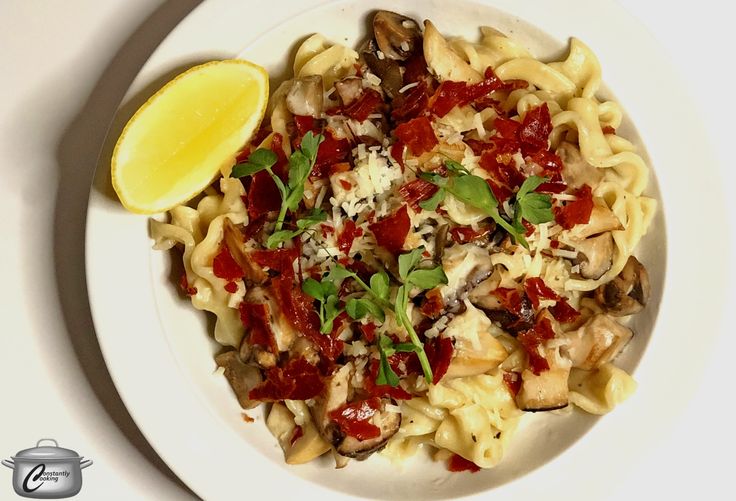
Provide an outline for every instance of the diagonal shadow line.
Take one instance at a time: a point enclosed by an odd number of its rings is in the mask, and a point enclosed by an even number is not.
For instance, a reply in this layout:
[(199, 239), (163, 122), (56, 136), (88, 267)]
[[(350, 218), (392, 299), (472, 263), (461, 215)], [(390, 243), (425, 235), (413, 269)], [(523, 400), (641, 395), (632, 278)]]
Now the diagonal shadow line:
[(202, 0), (168, 0), (153, 12), (136, 30), (121, 47), (102, 74), (85, 104), (62, 134), (56, 150), (59, 172), (59, 180), (53, 225), (53, 254), (56, 276), (56, 285), (67, 334), (84, 374), (98, 401), (122, 433), (157, 470), (184, 489), (188, 489), (155, 452), (136, 425), (124, 405), (107, 370), (94, 329), (85, 281), (84, 242), (88, 196), (99, 154), (106, 137), (107, 127), (128, 88), (143, 65), (153, 52), (174, 27), (199, 4)]

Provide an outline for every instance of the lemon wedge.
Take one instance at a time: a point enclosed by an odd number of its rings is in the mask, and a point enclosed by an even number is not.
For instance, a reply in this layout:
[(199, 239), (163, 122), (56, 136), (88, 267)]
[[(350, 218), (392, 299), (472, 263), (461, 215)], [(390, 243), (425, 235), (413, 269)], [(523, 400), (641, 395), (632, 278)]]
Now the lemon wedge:
[(142, 214), (154, 214), (184, 203), (201, 192), (228, 163), (232, 164), (236, 154), (251, 138), (259, 126), (264, 115), (268, 99), (269, 85), (268, 75), (264, 68), (244, 60), (222, 60), (209, 62), (192, 68), (175, 77), (142, 105), (125, 126), (114, 148), (111, 163), (112, 184), (122, 204), (130, 211)]

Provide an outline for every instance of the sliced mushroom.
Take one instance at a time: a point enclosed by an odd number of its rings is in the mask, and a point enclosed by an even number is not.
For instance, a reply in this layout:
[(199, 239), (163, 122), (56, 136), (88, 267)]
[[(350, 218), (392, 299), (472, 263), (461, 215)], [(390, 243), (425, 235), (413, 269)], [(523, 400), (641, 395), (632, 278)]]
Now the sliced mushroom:
[(603, 177), (603, 171), (589, 164), (582, 156), (577, 146), (567, 142), (562, 142), (556, 151), (556, 153), (563, 162), (563, 166), (562, 173), (563, 179), (568, 186), (575, 189), (579, 188), (584, 184), (591, 186), (597, 185)]
[[(350, 386), (349, 382), (353, 369), (352, 364), (347, 364), (340, 369), (327, 379), (324, 392), (315, 399), (315, 403), (311, 410), (314, 422), (324, 439), (333, 445), (338, 453), (349, 458), (363, 459), (384, 447), (389, 438), (398, 431), (401, 421), (401, 413), (394, 413), (383, 410), (379, 411), (377, 420), (381, 435), (373, 439), (361, 440), (345, 435), (329, 416), (330, 412), (339, 408), (347, 403), (350, 397)], [(386, 401), (381, 404), (385, 406)]]
[(454, 81), (464, 81), (470, 83), (479, 83), (482, 79), (481, 74), (474, 70), (464, 59), (454, 52), (446, 40), (429, 20), (424, 20), (424, 28), (425, 26), (423, 46), (424, 54), (428, 66), (437, 77), (441, 81), (449, 80)]
[(422, 35), (417, 22), (410, 18), (390, 11), (380, 10), (375, 15), (373, 19), (373, 26), (374, 36), (378, 47), (388, 59), (400, 61), (404, 61), (413, 53), (415, 49), (422, 42)]
[(217, 365), (224, 368), (224, 374), (235, 394), (242, 409), (251, 409), (260, 404), (260, 401), (249, 400), (249, 392), (263, 380), (259, 369), (253, 366), (244, 364), (239, 356), (237, 351), (231, 350), (218, 355), (215, 359)]
[(577, 238), (586, 238), (606, 232), (624, 229), (620, 221), (611, 210), (606, 207), (596, 204), (592, 210), (590, 218), (588, 223), (583, 225), (578, 225), (572, 231)]
[(352, 370), (352, 364), (346, 364), (325, 380), (325, 388), (322, 394), (315, 398), (315, 403), (310, 409), (315, 424), (324, 437), (327, 441), (334, 444), (337, 439), (335, 435), (335, 429), (330, 426), (332, 422), (329, 417), (329, 413), (345, 404), (348, 400), (350, 387), (349, 383)]
[(502, 345), (492, 334), (493, 327), (488, 317), (466, 300), (466, 311), (460, 315), (455, 316), (448, 324), (443, 334), (444, 337), (450, 337), (454, 339), (454, 352), (447, 372), (445, 376), (449, 378), (471, 376), (485, 373), (497, 367), (509, 355)]
[(449, 230), (449, 224), (443, 224), (438, 227), (435, 238), (435, 254), (434, 259), (438, 264), (441, 263), (447, 243), (447, 238)]
[(491, 275), (492, 265), (488, 251), (473, 244), (456, 244), (446, 249), (442, 261), (442, 265), (448, 280), (447, 284), (440, 288), (445, 304), (450, 308), (456, 306), (468, 293)]
[(336, 447), (336, 451), (340, 454), (347, 457), (361, 460), (365, 459), (373, 453), (382, 449), (391, 437), (397, 433), (401, 424), (401, 414), (397, 412), (391, 412), (385, 410), (378, 412), (378, 426), (381, 432), (379, 436), (373, 439), (361, 440), (351, 436), (345, 436)]
[(283, 312), (280, 305), (273, 295), (269, 288), (258, 286), (254, 286), (249, 289), (246, 294), (244, 300), (249, 303), (265, 304), (267, 309), (268, 324), (274, 336), (279, 352), (288, 351), (299, 335), (291, 323)]
[(249, 255), (245, 252), (244, 247), (245, 244), (242, 232), (226, 217), (223, 224), (223, 240), (233, 258), (238, 264), (243, 271), (245, 278), (251, 282), (258, 284), (264, 283), (269, 277), (262, 268), (255, 263)]
[(628, 328), (620, 324), (606, 314), (596, 314), (579, 329), (564, 334), (560, 338), (566, 342), (560, 350), (572, 361), (573, 367), (588, 370), (594, 369), (614, 359), (620, 352), (633, 336), (633, 332)]
[(394, 60), (384, 57), (382, 60), (377, 54), (377, 47), (372, 39), (362, 48), (361, 53), (365, 62), (372, 72), (381, 79), (381, 86), (388, 96), (393, 99), (398, 95), (403, 85), (403, 79), (400, 65)]
[(311, 116), (316, 118), (320, 117), (323, 110), (323, 99), (324, 95), (322, 75), (311, 75), (305, 77), (294, 79), (286, 97), (286, 106), (293, 115)]
[(651, 290), (648, 274), (645, 268), (634, 256), (630, 256), (626, 264), (618, 276), (609, 282), (598, 287), (595, 291), (596, 302), (608, 313), (614, 316), (624, 316), (633, 314), (642, 310), (649, 300)]
[(580, 272), (583, 277), (589, 279), (597, 279), (604, 275), (611, 267), (613, 258), (614, 244), (612, 236), (609, 231), (598, 236), (585, 239), (575, 244), (576, 248), (583, 257), (579, 262)]
[(337, 93), (341, 100), (343, 105), (348, 106), (358, 99), (363, 94), (362, 79), (358, 77), (347, 77), (335, 83), (335, 88)]
[(501, 303), (498, 297), (493, 292), (500, 285), (500, 277), (494, 272), (489, 278), (482, 282), (474, 289), (469, 293), (468, 298), (471, 303), (481, 309), (491, 321), (495, 322), (505, 331), (515, 336), (518, 332), (531, 328), (534, 322), (534, 311), (530, 301), (525, 294), (521, 294), (520, 314), (518, 316), (506, 310)]
[(568, 386), (569, 368), (552, 368), (537, 375), (527, 369), (522, 372), (522, 382), (520, 390), (516, 397), (517, 406), (522, 410), (533, 412), (553, 410), (566, 407), (568, 403), (569, 393)]

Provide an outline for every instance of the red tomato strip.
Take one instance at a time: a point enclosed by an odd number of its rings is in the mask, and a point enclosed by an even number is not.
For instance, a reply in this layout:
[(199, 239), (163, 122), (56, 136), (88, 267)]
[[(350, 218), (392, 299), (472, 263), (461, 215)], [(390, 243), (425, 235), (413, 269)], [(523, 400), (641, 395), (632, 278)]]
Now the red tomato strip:
[(589, 185), (584, 185), (573, 194), (577, 197), (577, 200), (567, 202), (564, 206), (553, 207), (553, 211), (556, 222), (565, 229), (571, 229), (577, 224), (585, 224), (589, 222), (594, 204), (593, 202), (591, 189)]
[(396, 127), (395, 132), (398, 139), (409, 148), (412, 155), (418, 156), (425, 152), (432, 150), (438, 143), (436, 136), (429, 120), (427, 117), (419, 117), (403, 123)]
[(481, 468), (474, 463), (454, 453), (449, 459), (447, 467), (449, 471), (454, 472), (459, 472), (468, 471), (472, 473), (478, 472)]
[(359, 440), (366, 440), (379, 437), (381, 433), (380, 428), (370, 422), (372, 418), (380, 408), (381, 404), (380, 398), (376, 397), (370, 399), (347, 404), (337, 409), (332, 411), (328, 414), (331, 419), (337, 423), (340, 428), (346, 435), (351, 436)]
[(531, 302), (534, 309), (538, 309), (540, 304), (540, 299), (559, 300), (560, 298), (555, 292), (544, 283), (543, 279), (536, 277), (526, 279), (524, 283), (524, 289)]
[(399, 188), (399, 192), (404, 199), (415, 212), (418, 212), (422, 210), (419, 203), (432, 197), (437, 191), (438, 187), (422, 179), (417, 179), (403, 185)]
[(347, 255), (349, 252), (355, 239), (363, 235), (363, 229), (357, 228), (355, 222), (349, 219), (348, 219), (343, 226), (343, 230), (339, 235), (337, 241), (339, 250), (343, 253)]
[(377, 243), (393, 253), (398, 255), (401, 251), (411, 225), (407, 207), (408, 206), (404, 205), (394, 213), (376, 222), (369, 225), (369, 229), (374, 235)]
[(291, 359), (282, 367), (274, 367), (265, 371), (265, 380), (249, 392), (249, 398), (253, 400), (265, 401), (294, 400), (304, 400), (316, 397), (324, 390), (324, 383), (317, 367), (308, 363), (304, 358)]

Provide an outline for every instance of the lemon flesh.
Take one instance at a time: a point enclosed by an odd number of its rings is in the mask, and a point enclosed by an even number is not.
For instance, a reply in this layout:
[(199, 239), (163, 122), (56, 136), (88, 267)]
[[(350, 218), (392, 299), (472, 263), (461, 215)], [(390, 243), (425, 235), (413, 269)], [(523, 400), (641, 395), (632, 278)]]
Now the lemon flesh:
[(263, 118), (268, 98), (268, 74), (262, 67), (243, 60), (225, 60), (211, 62), (194, 67), (177, 76), (149, 99), (134, 115), (126, 125), (113, 151), (111, 166), (113, 186), (123, 205), (132, 212), (144, 214), (158, 213), (184, 203), (201, 192), (223, 168), (232, 163), (237, 152), (250, 140)]

